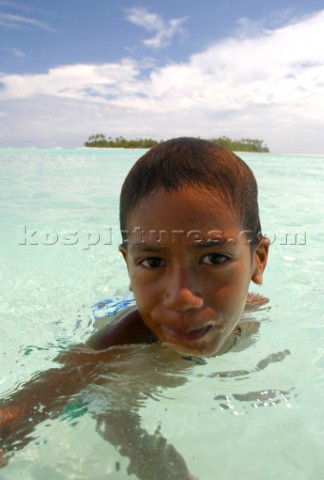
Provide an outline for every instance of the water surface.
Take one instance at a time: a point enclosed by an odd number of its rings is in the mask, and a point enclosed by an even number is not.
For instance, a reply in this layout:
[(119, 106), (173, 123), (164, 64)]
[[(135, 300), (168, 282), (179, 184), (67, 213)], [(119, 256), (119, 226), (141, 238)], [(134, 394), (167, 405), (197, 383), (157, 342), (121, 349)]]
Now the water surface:
[[(82, 399), (88, 407), (75, 413), (63, 412), (61, 417), (39, 424), (30, 442), (17, 452), (0, 474), (1, 479), (15, 480), (23, 474), (26, 479), (66, 479), (138, 478), (127, 472), (130, 460), (104, 438), (104, 430), (121, 412), (125, 412), (125, 425), (133, 423), (135, 438), (165, 438), (185, 460), (191, 473), (203, 480), (260, 479), (322, 479), (323, 467), (324, 423), (322, 409), (324, 402), (324, 358), (323, 277), (324, 217), (323, 213), (324, 158), (245, 153), (241, 155), (252, 168), (259, 184), (262, 226), (272, 243), (263, 287), (254, 289), (270, 298), (269, 306), (254, 314), (252, 319), (260, 324), (257, 334), (243, 344), (241, 351), (209, 359), (203, 365), (187, 361), (161, 347), (143, 346), (131, 347), (115, 360), (113, 373), (103, 362), (89, 375), (89, 384), (76, 400), (76, 406)], [(142, 152), (137, 150), (75, 150), (1, 149), (0, 154), (1, 281), (0, 326), (0, 391), (3, 396), (14, 391), (35, 373), (56, 366), (54, 359), (59, 351), (86, 338), (91, 328), (91, 305), (102, 298), (128, 295), (127, 273), (118, 250), (118, 196), (124, 176)]]

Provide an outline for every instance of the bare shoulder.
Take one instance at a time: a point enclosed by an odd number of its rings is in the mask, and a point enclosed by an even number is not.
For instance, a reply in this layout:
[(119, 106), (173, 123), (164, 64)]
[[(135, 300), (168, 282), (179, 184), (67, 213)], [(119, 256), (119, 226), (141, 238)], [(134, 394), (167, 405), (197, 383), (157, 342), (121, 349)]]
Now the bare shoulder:
[(246, 300), (245, 311), (245, 312), (249, 312), (254, 311), (258, 309), (269, 302), (269, 298), (263, 296), (259, 294), (251, 292), (249, 292)]
[(149, 343), (149, 340), (146, 328), (136, 307), (133, 307), (122, 314), (118, 320), (112, 324), (107, 324), (92, 335), (86, 343), (87, 346), (94, 350), (99, 350), (106, 349), (113, 346), (142, 343)]

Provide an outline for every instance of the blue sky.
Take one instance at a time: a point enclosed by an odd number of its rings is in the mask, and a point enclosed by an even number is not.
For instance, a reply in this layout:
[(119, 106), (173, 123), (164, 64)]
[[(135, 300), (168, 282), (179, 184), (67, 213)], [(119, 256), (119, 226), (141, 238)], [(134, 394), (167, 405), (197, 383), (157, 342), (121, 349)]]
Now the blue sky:
[(324, 1), (254, 0), (183, 0), (145, 1), (111, 0), (30, 0), (18, 1), (0, 0), (0, 146), (79, 147), (91, 134), (101, 132), (109, 136), (123, 135), (127, 138), (146, 137), (164, 139), (180, 135), (208, 137), (257, 138), (265, 140), (273, 152), (306, 153), (324, 153)]

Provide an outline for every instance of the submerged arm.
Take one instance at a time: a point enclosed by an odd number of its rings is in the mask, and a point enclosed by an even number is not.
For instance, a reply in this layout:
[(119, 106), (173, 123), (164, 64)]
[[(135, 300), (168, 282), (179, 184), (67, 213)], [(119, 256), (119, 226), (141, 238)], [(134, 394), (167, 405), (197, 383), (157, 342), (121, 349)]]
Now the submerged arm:
[(97, 416), (98, 424), (97, 429), (101, 436), (107, 440), (116, 447), (120, 454), (129, 458), (130, 462), (127, 471), (129, 475), (134, 474), (141, 480), (196, 480), (190, 473), (187, 466), (183, 458), (178, 452), (173, 445), (168, 443), (157, 428), (154, 434), (150, 434), (140, 426), (140, 416), (135, 412), (119, 409)]
[(53, 418), (60, 414), (69, 397), (78, 392), (86, 383), (87, 376), (93, 368), (93, 362), (88, 350), (84, 347), (78, 349), (76, 348), (58, 357), (57, 362), (66, 361), (65, 365), (61, 367), (51, 369), (34, 375), (31, 380), (24, 384), (20, 390), (0, 400), (0, 435), (1, 447), (5, 446), (7, 450), (11, 450), (11, 444), (18, 442), (22, 442), (22, 446), (28, 441), (24, 440), (26, 435), (34, 430), (35, 425), (48, 418)]
[(134, 311), (121, 315), (120, 320), (112, 328), (108, 325), (90, 338), (86, 345), (78, 345), (58, 355), (56, 361), (60, 366), (37, 374), (18, 391), (0, 401), (0, 438), (1, 444), (5, 439), (21, 437), (32, 431), (34, 426), (46, 418), (53, 417), (60, 413), (65, 404), (71, 396), (87, 385), (96, 366), (101, 362), (109, 363), (115, 353), (107, 347), (133, 343), (141, 343), (143, 335), (143, 326), (141, 330), (139, 319)]
[[(37, 374), (19, 391), (0, 401), (0, 465), (5, 466), (6, 460), (1, 455), (1, 448), (7, 453), (22, 448), (32, 440), (31, 435), (37, 424), (44, 420), (57, 417), (63, 413), (64, 406), (70, 401), (72, 396), (76, 394), (89, 384), (100, 382), (100, 369), (106, 369), (110, 360), (127, 352), (128, 348), (124, 346), (122, 350), (117, 347), (100, 351), (93, 351), (85, 347), (72, 350), (60, 355), (58, 359), (64, 365), (60, 368), (56, 368)], [(119, 409), (118, 404), (113, 409), (100, 414), (92, 413), (98, 421), (98, 431), (106, 440), (117, 448), (121, 455), (130, 458), (129, 473), (135, 473), (140, 480), (193, 480), (183, 458), (171, 444), (157, 430), (154, 434), (150, 434), (140, 425), (140, 415), (134, 410)], [(133, 400), (141, 393), (134, 391)]]

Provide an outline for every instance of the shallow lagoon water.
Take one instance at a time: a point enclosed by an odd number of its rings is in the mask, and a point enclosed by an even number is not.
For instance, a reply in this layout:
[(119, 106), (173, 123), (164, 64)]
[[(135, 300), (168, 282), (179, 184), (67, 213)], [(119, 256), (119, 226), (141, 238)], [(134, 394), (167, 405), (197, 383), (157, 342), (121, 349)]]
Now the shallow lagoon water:
[[(324, 354), (323, 275), (324, 217), (323, 213), (324, 157), (284, 156), (265, 154), (241, 154), (257, 176), (259, 187), (262, 225), (272, 244), (263, 287), (250, 288), (271, 298), (268, 306), (250, 315), (260, 324), (258, 332), (251, 338), (241, 342), (241, 350), (206, 360), (205, 364), (190, 362), (159, 346), (128, 347), (123, 356), (116, 359), (114, 375), (102, 362), (92, 375), (102, 379), (100, 386), (94, 381), (76, 397), (76, 402), (58, 418), (45, 421), (37, 426), (31, 441), (11, 458), (7, 467), (0, 469), (0, 479), (16, 480), (23, 474), (25, 479), (136, 479), (135, 473), (128, 473), (130, 460), (104, 438), (105, 414), (112, 412), (130, 412), (136, 420), (137, 442), (145, 433), (151, 439), (164, 437), (185, 460), (191, 473), (202, 480), (275, 479), (281, 478), (298, 480), (322, 478), (324, 435)], [(58, 352), (88, 337), (93, 327), (91, 304), (103, 298), (128, 295), (127, 273), (118, 250), (118, 197), (123, 178), (142, 152), (123, 150), (72, 150), (2, 149), (0, 153), (1, 279), (2, 291), (0, 309), (0, 392), (2, 396), (14, 391), (36, 372), (57, 366), (54, 360)], [(81, 400), (88, 407), (74, 410)]]

